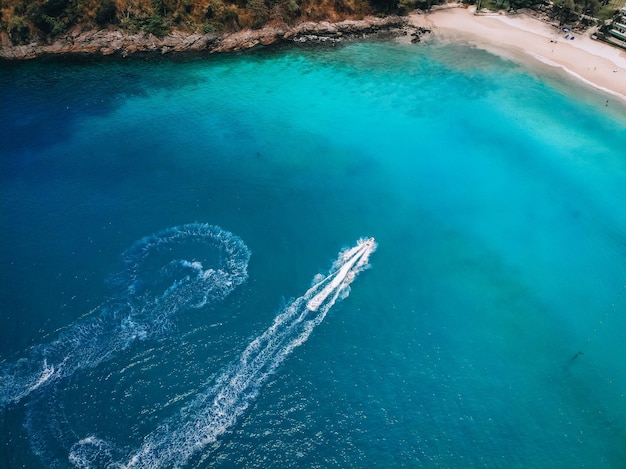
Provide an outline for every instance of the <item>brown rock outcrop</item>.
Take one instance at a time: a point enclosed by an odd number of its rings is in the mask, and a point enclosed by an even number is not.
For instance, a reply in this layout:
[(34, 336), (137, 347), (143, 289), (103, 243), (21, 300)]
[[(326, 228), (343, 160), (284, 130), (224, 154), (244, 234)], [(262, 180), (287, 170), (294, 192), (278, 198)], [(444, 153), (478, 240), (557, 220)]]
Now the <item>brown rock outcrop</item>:
[(162, 54), (189, 51), (204, 51), (212, 53), (246, 50), (259, 45), (267, 46), (278, 41), (316, 42), (338, 41), (348, 37), (356, 37), (398, 30), (406, 25), (406, 19), (393, 16), (387, 18), (370, 17), (360, 20), (347, 20), (335, 23), (323, 22), (304, 22), (291, 27), (285, 25), (279, 26), (269, 26), (256, 30), (244, 30), (234, 33), (221, 35), (213, 33), (207, 34), (189, 33), (174, 31), (162, 38), (146, 33), (126, 34), (117, 30), (93, 30), (83, 31), (78, 28), (71, 30), (65, 37), (56, 39), (52, 44), (34, 44), (13, 46), (5, 33), (0, 39), (0, 58), (17, 60), (22, 59), (29, 59), (41, 56), (81, 54), (128, 56), (135, 53), (150, 52)]

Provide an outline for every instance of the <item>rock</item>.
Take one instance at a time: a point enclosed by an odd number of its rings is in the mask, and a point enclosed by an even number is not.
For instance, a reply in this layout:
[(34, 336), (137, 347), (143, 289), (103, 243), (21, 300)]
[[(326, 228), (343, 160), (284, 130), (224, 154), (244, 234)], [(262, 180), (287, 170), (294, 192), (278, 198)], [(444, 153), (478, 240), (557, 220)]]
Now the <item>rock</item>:
[(411, 43), (417, 43), (421, 42), (421, 38), (424, 34), (431, 33), (431, 30), (427, 28), (423, 27), (414, 27), (411, 35), (412, 39), (411, 38)]

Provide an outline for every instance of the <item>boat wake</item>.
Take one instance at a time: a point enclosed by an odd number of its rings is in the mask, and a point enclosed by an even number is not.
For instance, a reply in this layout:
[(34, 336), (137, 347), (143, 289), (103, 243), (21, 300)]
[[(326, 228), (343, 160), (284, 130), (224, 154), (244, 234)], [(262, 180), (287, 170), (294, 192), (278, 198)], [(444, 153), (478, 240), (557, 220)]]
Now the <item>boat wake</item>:
[[(144, 430), (148, 432), (138, 447), (129, 447), (88, 434), (89, 424), (68, 403), (64, 396), (79, 383), (68, 379), (77, 373), (92, 369), (129, 348), (135, 341), (164, 338), (176, 314), (186, 309), (197, 308), (222, 300), (247, 279), (247, 268), (250, 252), (240, 238), (215, 226), (203, 224), (190, 224), (167, 229), (137, 241), (123, 254), (124, 270), (113, 278), (114, 297), (57, 335), (52, 342), (31, 347), (24, 358), (0, 365), (0, 406), (6, 406), (25, 401), (25, 427), (33, 452), (49, 467), (109, 468), (180, 467), (231, 428), (257, 396), (261, 387), (295, 348), (304, 343), (336, 302), (348, 296), (350, 287), (357, 274), (368, 267), (369, 256), (377, 248), (373, 238), (359, 240), (355, 246), (342, 251), (326, 276), (318, 273), (307, 291), (281, 309), (268, 329), (247, 345), (238, 359), (200, 387), (183, 392), (178, 410)], [(188, 255), (191, 248), (196, 253), (200, 247), (208, 249), (200, 261)], [(138, 375), (128, 375), (138, 386), (146, 378), (140, 369)], [(93, 370), (90, 375), (99, 381), (110, 379)]]
[[(247, 279), (247, 268), (250, 252), (240, 238), (215, 226), (196, 223), (166, 229), (137, 241), (123, 254), (124, 270), (113, 280), (116, 287), (114, 298), (64, 330), (52, 342), (31, 347), (26, 356), (14, 362), (0, 364), (0, 407), (15, 403), (61, 379), (69, 377), (81, 369), (94, 367), (129, 347), (136, 340), (157, 338), (169, 329), (172, 318), (181, 311), (222, 300)], [(217, 260), (216, 267), (205, 269), (201, 262), (169, 258), (172, 252), (183, 252), (189, 246), (205, 245)]]
[(123, 450), (93, 435), (88, 436), (76, 442), (70, 449), (69, 460), (76, 467), (140, 468), (179, 467), (185, 464), (191, 457), (231, 428), (257, 396), (261, 387), (295, 348), (304, 343), (317, 325), (321, 323), (334, 304), (348, 295), (350, 285), (357, 274), (367, 267), (370, 254), (377, 248), (373, 238), (359, 240), (356, 246), (341, 252), (328, 275), (315, 277), (311, 288), (280, 311), (269, 328), (250, 343), (235, 362), (230, 365), (220, 376), (206, 384), (203, 389), (174, 415), (166, 419), (144, 438), (140, 447), (132, 450)]

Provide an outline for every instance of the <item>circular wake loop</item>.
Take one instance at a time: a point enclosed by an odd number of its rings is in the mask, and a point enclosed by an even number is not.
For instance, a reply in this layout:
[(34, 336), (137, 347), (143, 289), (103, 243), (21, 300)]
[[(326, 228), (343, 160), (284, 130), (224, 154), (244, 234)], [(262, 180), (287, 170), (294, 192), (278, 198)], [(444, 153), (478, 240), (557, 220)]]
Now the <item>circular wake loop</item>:
[[(117, 275), (114, 284), (117, 288), (112, 299), (96, 309), (86, 318), (75, 323), (62, 331), (54, 341), (32, 347), (23, 358), (11, 363), (3, 363), (0, 368), (0, 406), (18, 402), (36, 391), (40, 392), (55, 381), (70, 376), (81, 369), (94, 367), (130, 346), (134, 341), (158, 337), (167, 331), (174, 315), (189, 308), (198, 308), (223, 299), (246, 280), (250, 251), (240, 238), (229, 232), (208, 224), (194, 223), (170, 228), (146, 237), (134, 243), (123, 255), (124, 271)], [(217, 259), (216, 264), (207, 267), (195, 259), (170, 259), (171, 253), (193, 253), (200, 246), (211, 255), (211, 260)]]

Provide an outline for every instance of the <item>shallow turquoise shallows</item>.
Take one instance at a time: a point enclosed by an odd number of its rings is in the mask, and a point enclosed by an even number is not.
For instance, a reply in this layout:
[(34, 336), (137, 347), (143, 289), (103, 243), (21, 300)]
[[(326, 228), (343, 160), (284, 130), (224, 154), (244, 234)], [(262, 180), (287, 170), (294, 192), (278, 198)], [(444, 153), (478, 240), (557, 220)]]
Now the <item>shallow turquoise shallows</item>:
[(626, 450), (626, 113), (625, 104), (544, 70), (536, 73), (475, 48), (434, 42), (418, 46), (384, 42), (357, 42), (331, 48), (296, 48), (205, 58), (26, 63), (0, 66), (0, 467), (228, 467), (625, 468)]

